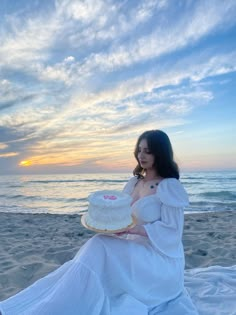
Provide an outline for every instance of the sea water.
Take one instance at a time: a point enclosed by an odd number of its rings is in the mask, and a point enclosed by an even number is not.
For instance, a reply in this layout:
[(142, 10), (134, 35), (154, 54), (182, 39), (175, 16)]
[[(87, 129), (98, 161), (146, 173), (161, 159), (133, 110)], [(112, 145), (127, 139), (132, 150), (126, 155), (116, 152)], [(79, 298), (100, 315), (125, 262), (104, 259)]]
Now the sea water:
[[(33, 213), (82, 214), (86, 212), (88, 205), (87, 197), (91, 193), (98, 190), (109, 189), (122, 190), (126, 182), (133, 175), (126, 173), (113, 174), (107, 173), (100, 174), (80, 174), (26, 175), (16, 175), (0, 176), (0, 212)], [(184, 211), (189, 212), (220, 211), (232, 210), (236, 210), (236, 171), (232, 172), (186, 172), (181, 174), (181, 181), (187, 191), (189, 196), (190, 204)]]

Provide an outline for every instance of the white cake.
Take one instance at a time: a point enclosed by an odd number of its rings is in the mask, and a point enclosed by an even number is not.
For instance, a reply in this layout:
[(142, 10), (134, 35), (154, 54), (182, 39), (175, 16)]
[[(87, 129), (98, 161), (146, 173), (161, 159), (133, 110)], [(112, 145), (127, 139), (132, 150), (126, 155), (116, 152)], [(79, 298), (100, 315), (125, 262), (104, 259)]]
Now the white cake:
[(129, 195), (119, 191), (111, 190), (105, 190), (101, 191), (98, 191), (89, 195), (88, 199), (89, 201), (89, 205), (87, 214), (85, 216), (86, 224), (90, 227), (100, 230), (117, 230), (122, 229), (127, 227), (133, 223), (133, 219), (131, 215), (131, 203), (132, 199)]

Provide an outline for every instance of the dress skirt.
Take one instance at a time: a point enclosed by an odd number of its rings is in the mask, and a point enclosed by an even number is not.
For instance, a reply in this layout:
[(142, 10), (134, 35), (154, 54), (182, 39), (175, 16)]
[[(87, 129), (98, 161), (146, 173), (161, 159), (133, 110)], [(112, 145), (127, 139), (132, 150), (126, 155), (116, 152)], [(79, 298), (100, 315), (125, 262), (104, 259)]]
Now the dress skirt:
[(66, 263), (56, 270), (16, 295), (0, 303), (0, 309), (3, 315), (109, 315), (128, 315), (132, 313), (138, 315), (148, 315), (152, 309), (160, 307), (165, 303), (176, 298), (184, 289), (184, 258), (171, 258), (163, 254), (153, 247), (147, 237), (131, 235), (132, 239), (128, 239), (114, 235), (97, 234), (85, 243), (74, 258)]

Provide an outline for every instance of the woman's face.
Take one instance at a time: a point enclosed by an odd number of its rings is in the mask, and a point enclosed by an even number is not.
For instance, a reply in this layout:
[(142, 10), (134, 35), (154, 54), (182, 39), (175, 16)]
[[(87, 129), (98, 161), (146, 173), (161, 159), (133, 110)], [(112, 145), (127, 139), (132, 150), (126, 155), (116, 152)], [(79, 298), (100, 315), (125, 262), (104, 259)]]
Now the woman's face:
[(146, 139), (142, 139), (139, 144), (138, 149), (138, 159), (140, 164), (142, 168), (147, 170), (148, 169), (152, 169), (155, 161), (154, 155), (150, 153), (148, 146), (147, 141)]

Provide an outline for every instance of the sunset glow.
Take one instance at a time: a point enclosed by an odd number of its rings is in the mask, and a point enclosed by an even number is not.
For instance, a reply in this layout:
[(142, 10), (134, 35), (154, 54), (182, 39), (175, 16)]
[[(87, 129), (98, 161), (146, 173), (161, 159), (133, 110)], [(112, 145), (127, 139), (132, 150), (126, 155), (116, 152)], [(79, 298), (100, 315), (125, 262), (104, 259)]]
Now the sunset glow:
[(19, 164), (20, 166), (25, 167), (30, 166), (32, 164), (31, 161), (25, 160), (26, 161), (21, 161)]

